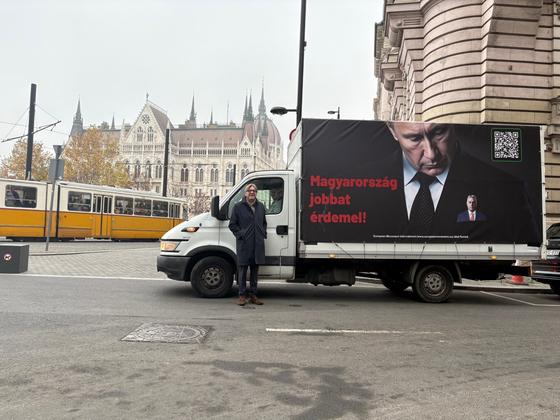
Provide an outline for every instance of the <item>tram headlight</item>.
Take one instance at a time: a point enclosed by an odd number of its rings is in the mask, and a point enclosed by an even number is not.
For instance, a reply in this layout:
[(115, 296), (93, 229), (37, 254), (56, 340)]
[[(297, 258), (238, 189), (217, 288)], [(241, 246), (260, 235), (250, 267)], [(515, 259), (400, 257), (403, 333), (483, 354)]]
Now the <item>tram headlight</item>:
[(163, 251), (171, 252), (175, 251), (179, 244), (179, 242), (177, 241), (161, 241), (160, 244), (160, 250)]
[(194, 233), (198, 231), (199, 229), (199, 227), (197, 226), (190, 226), (182, 229), (182, 232)]

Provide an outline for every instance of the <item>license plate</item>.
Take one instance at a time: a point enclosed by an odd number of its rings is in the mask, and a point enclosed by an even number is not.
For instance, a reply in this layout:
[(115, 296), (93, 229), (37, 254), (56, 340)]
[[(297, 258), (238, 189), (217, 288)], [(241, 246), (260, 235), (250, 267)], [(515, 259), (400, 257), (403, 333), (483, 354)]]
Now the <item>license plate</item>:
[(547, 256), (556, 256), (560, 255), (560, 250), (553, 249), (549, 249), (548, 251), (547, 249)]

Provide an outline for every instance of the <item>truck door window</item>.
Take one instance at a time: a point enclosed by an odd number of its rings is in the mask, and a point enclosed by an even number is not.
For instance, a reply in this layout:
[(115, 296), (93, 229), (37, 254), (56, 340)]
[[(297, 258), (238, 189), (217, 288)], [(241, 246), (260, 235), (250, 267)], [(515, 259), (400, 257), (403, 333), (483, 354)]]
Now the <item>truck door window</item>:
[(231, 217), (234, 205), (239, 202), (244, 198), (245, 189), (248, 184), (255, 184), (257, 187), (257, 199), (264, 205), (266, 213), (270, 215), (281, 213), (283, 207), (282, 203), (284, 194), (284, 182), (282, 178), (275, 177), (273, 178), (261, 178), (248, 181), (240, 188), (230, 200), (228, 204), (228, 219)]

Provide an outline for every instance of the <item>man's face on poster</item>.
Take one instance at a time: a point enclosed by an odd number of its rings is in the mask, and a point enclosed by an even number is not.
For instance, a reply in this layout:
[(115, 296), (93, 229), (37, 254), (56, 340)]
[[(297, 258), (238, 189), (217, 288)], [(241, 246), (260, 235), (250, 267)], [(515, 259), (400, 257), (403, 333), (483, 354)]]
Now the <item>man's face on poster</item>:
[(398, 142), (407, 159), (417, 171), (422, 172), (431, 176), (436, 176), (444, 172), (450, 163), (455, 153), (456, 147), (456, 140), (451, 126), (446, 124), (429, 123), (393, 122), (389, 127), (393, 135)]
[(469, 211), (472, 212), (476, 211), (477, 207), (477, 201), (476, 197), (472, 196), (468, 196), (466, 204)]

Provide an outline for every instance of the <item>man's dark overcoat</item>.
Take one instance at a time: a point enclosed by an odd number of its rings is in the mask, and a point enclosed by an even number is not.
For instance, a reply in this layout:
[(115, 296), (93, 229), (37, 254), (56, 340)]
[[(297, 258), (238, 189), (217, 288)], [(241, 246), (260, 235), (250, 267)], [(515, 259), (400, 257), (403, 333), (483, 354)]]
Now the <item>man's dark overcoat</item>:
[(229, 224), (229, 228), (233, 233), (236, 238), (236, 246), (238, 265), (248, 265), (252, 264), (261, 265), (265, 263), (265, 252), (264, 241), (266, 238), (266, 228), (267, 226), (265, 214), (265, 209), (262, 203), (257, 200), (255, 203), (255, 212), (253, 212), (245, 197), (243, 200), (235, 204)]

